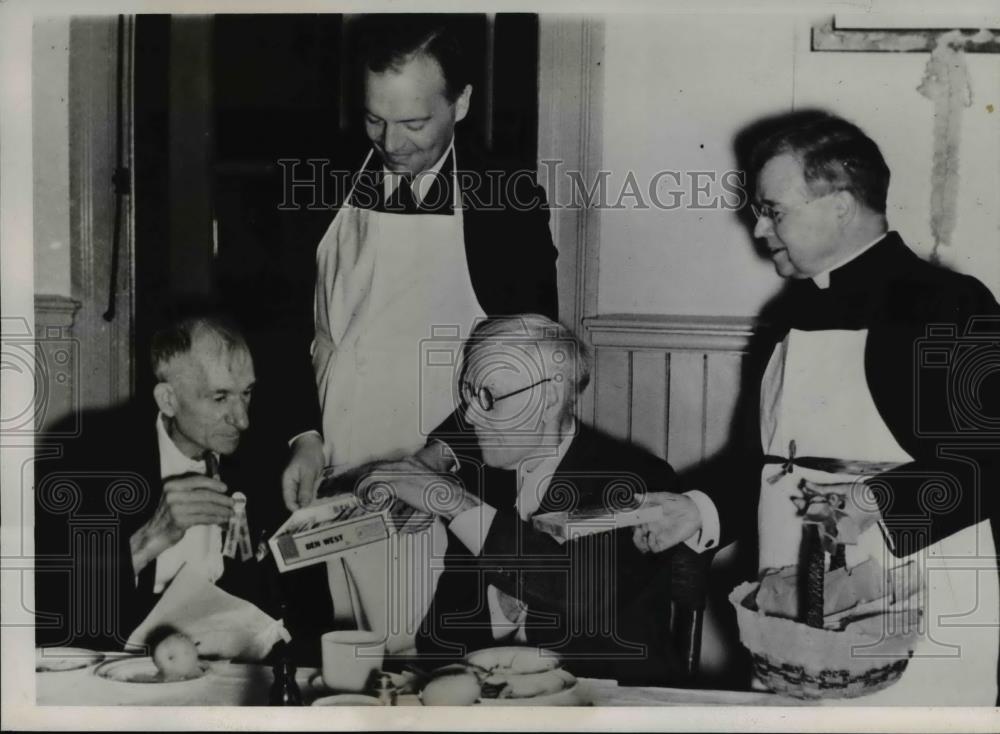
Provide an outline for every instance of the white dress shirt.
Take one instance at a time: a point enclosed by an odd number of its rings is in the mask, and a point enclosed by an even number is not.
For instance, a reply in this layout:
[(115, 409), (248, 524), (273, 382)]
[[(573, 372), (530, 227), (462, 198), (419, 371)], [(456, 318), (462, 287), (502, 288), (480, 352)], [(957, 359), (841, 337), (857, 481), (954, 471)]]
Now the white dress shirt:
[[(549, 454), (537, 460), (524, 461), (517, 467), (518, 491), (515, 507), (521, 520), (527, 521), (538, 509), (559, 466), (562, 462), (577, 432), (576, 422), (559, 445)], [(497, 511), (494, 507), (484, 503), (477, 507), (466, 510), (452, 519), (448, 527), (462, 543), (475, 555), (479, 555)], [(696, 489), (686, 493), (697, 505), (703, 521), (703, 529), (684, 542), (698, 553), (718, 545), (720, 526), (717, 510), (708, 496)], [(516, 620), (511, 620), (501, 606), (500, 595), (505, 593), (491, 585), (486, 589), (494, 638), (499, 639), (514, 632), (514, 641), (525, 642), (524, 625), (528, 607), (521, 602), (521, 611)]]
[[(448, 156), (454, 152), (454, 137), (446, 150), (433, 166), (417, 174), (413, 178), (412, 192), (414, 200), (420, 206)], [(384, 176), (383, 180), (385, 201), (388, 201), (402, 179), (404, 174), (391, 171), (383, 167)]]
[[(222, 553), (221, 528), (216, 525), (197, 525), (187, 529), (181, 540), (161, 553), (155, 560), (155, 570), (154, 593), (161, 593), (185, 563), (191, 563), (205, 571), (209, 581), (214, 582), (222, 575), (224, 568)], [(192, 459), (183, 454), (168, 434), (165, 425), (165, 417), (161, 412), (156, 418), (161, 479), (192, 473), (206, 474), (205, 461)]]

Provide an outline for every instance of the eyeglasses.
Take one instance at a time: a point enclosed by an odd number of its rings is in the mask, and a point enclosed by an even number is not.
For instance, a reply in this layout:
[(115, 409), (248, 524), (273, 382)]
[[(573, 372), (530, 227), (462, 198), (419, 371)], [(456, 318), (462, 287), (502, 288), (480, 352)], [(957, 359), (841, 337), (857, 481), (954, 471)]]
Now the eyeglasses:
[(758, 221), (763, 218), (769, 218), (774, 224), (778, 224), (784, 216), (784, 212), (774, 208), (771, 204), (766, 203), (759, 206), (751, 202), (750, 207), (755, 217)]
[[(751, 203), (750, 206), (755, 217), (758, 221), (763, 218), (767, 218), (775, 225), (780, 224), (788, 212), (783, 211), (774, 207), (771, 203), (765, 203), (758, 205)], [(839, 192), (839, 188), (803, 202), (803, 203), (795, 209), (803, 209), (813, 203)]]
[(508, 398), (525, 392), (546, 382), (550, 382), (553, 378), (546, 378), (519, 389), (499, 396), (494, 396), (492, 392), (488, 388), (484, 386), (473, 392), (471, 385), (467, 382), (463, 382), (461, 388), (463, 401), (468, 405), (475, 399), (479, 407), (485, 412), (491, 411), (496, 404), (501, 401)]

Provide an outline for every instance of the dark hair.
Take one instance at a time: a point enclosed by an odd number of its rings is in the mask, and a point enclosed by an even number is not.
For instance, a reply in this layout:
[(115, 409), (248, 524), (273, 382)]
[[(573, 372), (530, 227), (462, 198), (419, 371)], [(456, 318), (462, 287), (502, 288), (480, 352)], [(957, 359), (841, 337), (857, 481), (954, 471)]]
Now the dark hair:
[(890, 171), (876, 143), (850, 122), (836, 116), (827, 114), (803, 123), (781, 128), (758, 143), (751, 153), (749, 174), (753, 181), (767, 162), (776, 156), (787, 153), (796, 157), (802, 165), (804, 178), (811, 188), (818, 182), (823, 182), (835, 190), (846, 190), (867, 207), (880, 214), (885, 214)]
[(454, 102), (470, 82), (469, 71), (457, 33), (447, 15), (437, 14), (377, 14), (364, 17), (359, 22), (359, 50), (363, 68), (376, 73), (382, 73), (389, 69), (398, 70), (417, 55), (425, 55), (434, 59), (440, 65), (446, 84), (445, 95), (450, 102)]
[(190, 316), (173, 321), (155, 332), (152, 338), (150, 354), (152, 368), (158, 380), (165, 380), (164, 368), (175, 357), (189, 353), (196, 335), (203, 331), (213, 334), (220, 340), (227, 351), (243, 350), (249, 353), (249, 349), (242, 333), (227, 317), (214, 315)]

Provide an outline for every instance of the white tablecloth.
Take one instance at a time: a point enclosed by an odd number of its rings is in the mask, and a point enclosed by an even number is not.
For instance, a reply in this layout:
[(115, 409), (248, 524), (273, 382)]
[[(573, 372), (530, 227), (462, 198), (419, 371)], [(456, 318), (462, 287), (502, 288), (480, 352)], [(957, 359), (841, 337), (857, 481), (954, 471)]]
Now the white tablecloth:
[[(273, 674), (269, 666), (218, 661), (210, 663), (210, 670), (203, 678), (183, 682), (163, 684), (122, 683), (105, 679), (94, 674), (94, 667), (64, 672), (36, 673), (36, 700), (38, 705), (100, 706), (105, 705), (225, 706), (232, 705), (248, 706), (266, 705)], [(642, 687), (624, 687), (611, 680), (579, 679), (581, 698), (596, 706), (691, 706), (706, 705), (777, 706), (802, 705), (801, 701), (777, 696), (770, 693)], [(296, 678), (306, 703), (329, 693), (323, 689), (316, 668), (303, 668), (297, 671)], [(415, 696), (400, 696), (400, 705), (420, 705)]]

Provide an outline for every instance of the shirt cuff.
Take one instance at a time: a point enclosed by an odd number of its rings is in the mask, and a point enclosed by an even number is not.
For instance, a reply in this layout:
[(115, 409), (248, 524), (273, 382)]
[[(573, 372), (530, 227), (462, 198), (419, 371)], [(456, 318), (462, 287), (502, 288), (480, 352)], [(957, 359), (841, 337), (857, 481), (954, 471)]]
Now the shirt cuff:
[(443, 441), (439, 438), (433, 438), (427, 442), (427, 446), (435, 445), (441, 453), (441, 456), (449, 465), (442, 470), (452, 475), (457, 473), (461, 465), (459, 462), (454, 450), (449, 446), (447, 441)]
[(718, 511), (711, 499), (704, 493), (698, 490), (691, 490), (683, 494), (693, 500), (697, 507), (702, 520), (700, 531), (684, 541), (685, 545), (699, 553), (718, 547), (721, 531)]
[(460, 463), (456, 455), (450, 445), (446, 442), (437, 438), (430, 440), (439, 446), (442, 453), (446, 459), (450, 460), (450, 466), (445, 470), (449, 473), (455, 474), (460, 469)]
[(449, 524), (449, 528), (456, 537), (476, 556), (480, 555), (484, 543), (497, 511), (492, 506), (485, 504), (465, 510), (454, 517)]
[(310, 435), (314, 435), (322, 441), (322, 437), (319, 431), (313, 429), (306, 431), (300, 433), (291, 438), (288, 442), (288, 446), (291, 447), (295, 441), (304, 436)]

